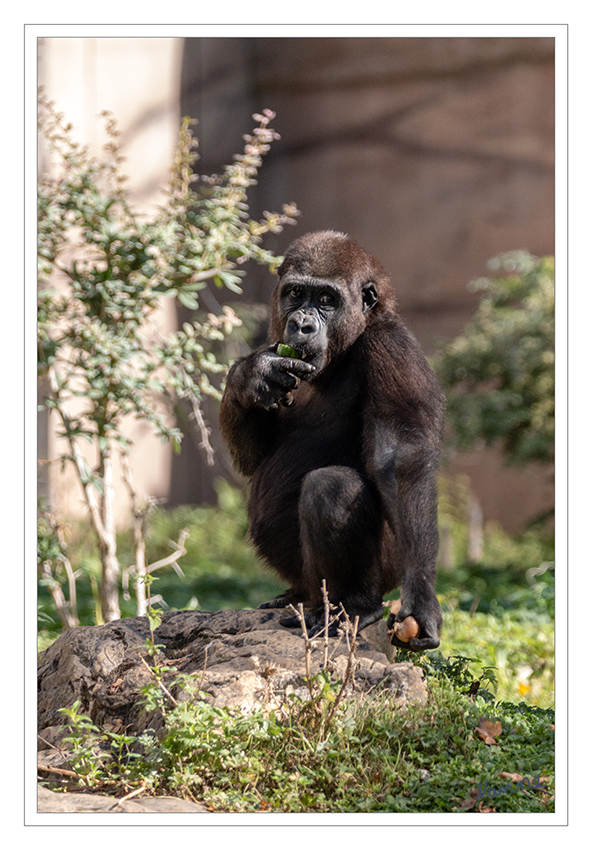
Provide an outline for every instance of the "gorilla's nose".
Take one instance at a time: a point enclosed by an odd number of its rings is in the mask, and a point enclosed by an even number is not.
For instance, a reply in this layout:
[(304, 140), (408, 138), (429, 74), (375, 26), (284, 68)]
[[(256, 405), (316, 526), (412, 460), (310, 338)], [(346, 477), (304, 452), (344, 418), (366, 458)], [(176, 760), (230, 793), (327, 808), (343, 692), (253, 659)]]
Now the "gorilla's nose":
[(299, 338), (316, 335), (320, 329), (320, 323), (317, 317), (314, 313), (302, 310), (298, 310), (293, 313), (287, 323), (287, 329), (289, 338), (294, 340)]

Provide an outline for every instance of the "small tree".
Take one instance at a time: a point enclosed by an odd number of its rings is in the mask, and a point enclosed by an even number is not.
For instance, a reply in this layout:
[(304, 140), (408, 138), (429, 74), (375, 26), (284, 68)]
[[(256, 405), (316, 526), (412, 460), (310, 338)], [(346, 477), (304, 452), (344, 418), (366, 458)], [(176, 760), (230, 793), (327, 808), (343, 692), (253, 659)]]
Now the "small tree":
[[(280, 260), (261, 246), (262, 235), (294, 222), (295, 207), (286, 205), (282, 214), (265, 213), (262, 222), (248, 216), (247, 191), (253, 185), (264, 155), (277, 135), (268, 125), (274, 113), (253, 116), (259, 124), (241, 152), (219, 177), (196, 178), (192, 168), (197, 157), (189, 119), (183, 121), (165, 200), (152, 219), (133, 210), (121, 168), (122, 160), (116, 123), (110, 114), (104, 113), (108, 139), (102, 158), (95, 158), (71, 138), (71, 128), (49, 102), (41, 97), (40, 128), (56, 166), (53, 176), (43, 175), (39, 185), (38, 244), (40, 286), (38, 320), (39, 374), (46, 379), (47, 394), (42, 404), (58, 418), (60, 435), (68, 444), (58, 460), (75, 468), (98, 543), (102, 568), (101, 605), (105, 622), (119, 618), (118, 581), (120, 572), (115, 538), (113, 457), (116, 447), (127, 457), (131, 444), (121, 426), (131, 416), (148, 421), (159, 436), (178, 450), (182, 435), (170, 412), (179, 398), (189, 399), (208, 457), (212, 452), (200, 406), (203, 396), (220, 396), (213, 376), (222, 377), (227, 367), (211, 351), (212, 340), (223, 340), (240, 321), (228, 307), (221, 316), (203, 315), (166, 337), (158, 330), (156, 313), (165, 298), (175, 298), (189, 309), (199, 309), (198, 293), (209, 279), (240, 293), (240, 265), (250, 258), (273, 269)], [(88, 464), (81, 449), (83, 441), (93, 446), (95, 461)], [(133, 495), (128, 463), (125, 482)]]
[(472, 284), (474, 290), (483, 293), (477, 312), (462, 334), (444, 348), (435, 365), (448, 399), (449, 418), (453, 429), (453, 444), (460, 449), (468, 449), (481, 440), (487, 445), (500, 443), (510, 463), (523, 464), (531, 462), (551, 464), (554, 456), (554, 262), (552, 257), (538, 258), (523, 250), (502, 256), (491, 261), (490, 268), (497, 276), (478, 280)]

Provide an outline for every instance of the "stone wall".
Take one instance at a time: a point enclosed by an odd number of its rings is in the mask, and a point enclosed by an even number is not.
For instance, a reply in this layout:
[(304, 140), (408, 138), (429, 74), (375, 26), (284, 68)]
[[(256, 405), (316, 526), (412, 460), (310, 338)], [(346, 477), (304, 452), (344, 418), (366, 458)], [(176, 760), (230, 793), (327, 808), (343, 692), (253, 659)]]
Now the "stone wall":
[[(180, 107), (185, 114), (198, 115), (202, 171), (215, 173), (240, 146), (242, 134), (251, 127), (250, 113), (271, 107), (277, 114), (274, 125), (282, 137), (266, 159), (254, 199), (258, 209), (277, 209), (285, 201), (295, 201), (302, 212), (298, 225), (275, 238), (274, 247), (281, 254), (292, 237), (323, 227), (345, 231), (381, 259), (397, 289), (401, 311), (428, 354), (439, 340), (448, 340), (460, 333), (476, 307), (476, 297), (466, 290), (470, 281), (486, 273), (489, 258), (522, 247), (538, 255), (554, 252), (554, 40), (550, 38), (215, 38), (185, 40)], [(449, 471), (469, 474), (487, 518), (496, 518), (512, 531), (552, 501), (551, 485), (540, 472), (507, 470), (497, 452), (480, 451), (454, 459)], [(265, 270), (254, 269), (245, 282), (245, 299), (265, 303), (274, 283)], [(183, 459), (178, 460), (178, 485), (186, 496), (190, 482), (183, 483)]]

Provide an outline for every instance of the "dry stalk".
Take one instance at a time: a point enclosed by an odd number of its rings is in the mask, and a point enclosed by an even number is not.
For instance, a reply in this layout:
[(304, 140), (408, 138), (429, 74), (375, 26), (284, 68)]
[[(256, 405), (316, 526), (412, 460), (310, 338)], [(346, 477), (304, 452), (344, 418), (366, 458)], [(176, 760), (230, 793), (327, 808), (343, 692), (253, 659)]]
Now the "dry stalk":
[[(121, 458), (123, 477), (129, 492), (134, 520), (134, 533), (136, 552), (136, 561), (134, 569), (136, 578), (134, 584), (137, 603), (137, 616), (145, 616), (147, 610), (146, 589), (144, 580), (145, 576), (164, 566), (171, 565), (177, 574), (183, 577), (183, 572), (176, 561), (187, 553), (184, 544), (190, 533), (185, 528), (180, 531), (177, 543), (169, 541), (174, 550), (170, 555), (146, 566), (146, 534), (148, 517), (158, 503), (157, 499), (148, 497), (144, 506), (140, 506), (138, 495), (133, 483), (132, 473), (127, 455), (122, 450)], [(124, 571), (123, 578), (124, 593), (128, 591), (130, 567)]]
[[(214, 449), (211, 444), (210, 440), (211, 430), (207, 425), (203, 416), (201, 408), (201, 401), (195, 392), (194, 388), (195, 384), (191, 376), (187, 373), (182, 364), (177, 366), (183, 377), (184, 391), (178, 395), (179, 399), (187, 398), (191, 406), (191, 413), (196, 423), (201, 440), (198, 447), (203, 449), (206, 455), (206, 461), (209, 467), (214, 465)], [(219, 274), (221, 269), (217, 268), (203, 272), (194, 276), (194, 280), (199, 280), (208, 278)], [(166, 338), (155, 324), (151, 322), (149, 324), (157, 339), (162, 343), (166, 342)]]
[(302, 628), (305, 647), (305, 659), (306, 679), (309, 692), (311, 699), (314, 699), (314, 695), (312, 685), (310, 667), (311, 643), (308, 634), (304, 613), (303, 604), (299, 603), (297, 610), (291, 603), (289, 606), (298, 618)]
[[(70, 603), (66, 599), (62, 589), (59, 583), (52, 573), (50, 560), (42, 561), (39, 568), (42, 578), (46, 580), (48, 589), (64, 629), (74, 628), (80, 624), (75, 610), (73, 611)], [(65, 567), (65, 560), (63, 562)]]
[(76, 628), (79, 624), (77, 609), (76, 580), (81, 575), (81, 571), (74, 572), (70, 562), (65, 554), (64, 525), (48, 511), (44, 511), (42, 514), (56, 535), (62, 551), (59, 559), (63, 566), (68, 580), (69, 600), (66, 599), (59, 581), (55, 577), (52, 571), (51, 561), (47, 560), (40, 564), (39, 569), (43, 578), (47, 580), (47, 586), (59, 616), (65, 629)]
[(162, 681), (155, 675), (154, 671), (147, 663), (144, 658), (141, 657), (140, 660), (149, 671), (155, 679), (157, 683), (165, 695), (171, 702), (174, 707), (179, 706), (177, 701), (168, 690)]
[(177, 562), (178, 559), (186, 554), (186, 550), (184, 544), (189, 535), (188, 529), (182, 529), (179, 533), (178, 539), (176, 543), (169, 540), (169, 544), (176, 550), (168, 556), (158, 561), (154, 562), (146, 567), (146, 573), (149, 574), (162, 567), (170, 565), (174, 568), (176, 573), (182, 577), (184, 576), (182, 571)]
[(322, 580), (321, 590), (323, 599), (324, 611), (324, 646), (323, 669), (327, 669), (328, 662), (329, 646), (328, 634), (329, 630), (330, 604), (325, 579)]
[[(130, 463), (126, 453), (122, 450), (120, 454), (123, 478), (129, 492), (134, 520), (134, 536), (136, 557), (135, 562), (135, 570), (136, 578), (134, 584), (136, 596), (136, 614), (143, 617), (146, 613), (146, 593), (143, 578), (146, 574), (146, 563), (145, 559), (147, 519), (156, 504), (155, 500), (148, 499), (143, 507), (140, 506), (138, 495), (133, 482)], [(129, 567), (123, 572), (122, 581), (124, 598), (129, 598)]]
[[(354, 654), (357, 645), (356, 641), (359, 622), (359, 616), (356, 615), (353, 625), (342, 604), (340, 605), (344, 618), (344, 629), (349, 652), (347, 662), (345, 673), (341, 687), (333, 704), (324, 725), (327, 726), (331, 721), (344, 695), (353, 673), (355, 658)], [(349, 635), (350, 629), (352, 634), (351, 643)]]
[(132, 791), (123, 797), (122, 798), (118, 798), (114, 804), (111, 808), (111, 810), (115, 809), (118, 805), (135, 797), (142, 793), (146, 788), (146, 782), (142, 782), (140, 787)]
[[(336, 711), (343, 699), (347, 688), (351, 681), (355, 665), (355, 653), (359, 623), (359, 616), (355, 617), (353, 625), (343, 605), (340, 602), (340, 612), (332, 617), (330, 612), (331, 606), (328, 595), (325, 580), (323, 580), (321, 589), (324, 607), (324, 626), (323, 630), (324, 650), (323, 669), (327, 669), (329, 661), (329, 629), (335, 620), (342, 620), (344, 626), (340, 630), (345, 636), (348, 649), (348, 654), (345, 672), (341, 686), (328, 714), (321, 722), (319, 733), (320, 739), (335, 715)], [(312, 643), (309, 637), (302, 603), (300, 603), (297, 610), (293, 605), (289, 606), (298, 618), (302, 628), (305, 647), (305, 663), (307, 684), (311, 700), (314, 705), (315, 710), (320, 711), (318, 703), (320, 693), (315, 696), (311, 676), (311, 659)], [(341, 634), (333, 652), (332, 657), (339, 645), (342, 636)]]
[(73, 778), (85, 778), (83, 774), (80, 774), (75, 771), (71, 770), (38, 764), (37, 767), (38, 772), (42, 772), (50, 774), (54, 773), (58, 775)]

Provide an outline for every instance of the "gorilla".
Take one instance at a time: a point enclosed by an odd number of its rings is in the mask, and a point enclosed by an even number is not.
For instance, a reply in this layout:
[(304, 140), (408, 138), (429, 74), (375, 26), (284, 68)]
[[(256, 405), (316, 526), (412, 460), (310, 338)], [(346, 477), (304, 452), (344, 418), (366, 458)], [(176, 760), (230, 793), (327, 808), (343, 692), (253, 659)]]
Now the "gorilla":
[[(236, 468), (251, 480), (248, 511), (251, 537), (259, 554), (290, 586), (281, 596), (259, 607), (276, 609), (303, 602), (311, 635), (325, 625), (321, 589), (324, 578), (330, 602), (343, 607), (350, 618), (359, 617), (359, 630), (383, 617), (383, 596), (400, 586), (402, 608), (389, 618), (388, 626), (412, 614), (420, 626), (419, 635), (406, 644), (391, 636), (393, 644), (417, 651), (438, 647), (442, 616), (434, 588), (438, 545), (436, 476), (438, 467), (445, 406), (441, 389), (417, 342), (398, 314), (395, 294), (381, 265), (346, 235), (331, 230), (304, 235), (290, 245), (278, 270), (279, 279), (273, 295), (268, 343), (236, 362), (229, 371), (220, 411), (221, 430)], [(280, 622), (291, 627), (298, 624), (298, 617), (287, 616)]]

